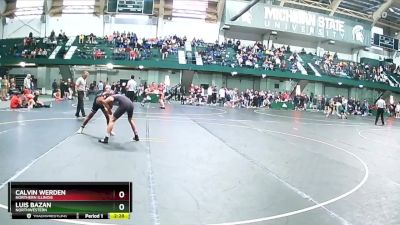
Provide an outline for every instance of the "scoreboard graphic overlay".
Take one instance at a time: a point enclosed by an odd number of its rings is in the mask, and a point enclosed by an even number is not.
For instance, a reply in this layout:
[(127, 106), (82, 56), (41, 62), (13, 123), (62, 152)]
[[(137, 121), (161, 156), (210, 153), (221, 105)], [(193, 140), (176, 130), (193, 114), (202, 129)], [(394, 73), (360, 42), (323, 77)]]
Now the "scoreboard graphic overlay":
[(132, 211), (132, 182), (10, 182), (8, 185), (8, 210), (11, 214), (13, 219), (129, 219)]

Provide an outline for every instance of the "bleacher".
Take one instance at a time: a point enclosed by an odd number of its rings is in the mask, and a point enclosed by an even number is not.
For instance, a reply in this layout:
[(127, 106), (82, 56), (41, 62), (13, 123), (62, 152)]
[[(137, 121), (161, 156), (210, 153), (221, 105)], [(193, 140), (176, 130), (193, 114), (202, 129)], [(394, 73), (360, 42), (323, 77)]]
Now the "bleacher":
[[(307, 65), (309, 71), (314, 71), (316, 76), (331, 76), (340, 78), (353, 79), (358, 80), (362, 78), (357, 77), (353, 74), (348, 74), (346, 70), (339, 73), (332, 69), (328, 73), (322, 68), (324, 63), (324, 59), (318, 56), (310, 54), (301, 54), (301, 57)], [(356, 67), (363, 71), (363, 79), (368, 80), (374, 82), (378, 81), (374, 81), (371, 73), (366, 73), (363, 68), (365, 64), (375, 67), (379, 67), (381, 65), (385, 65), (380, 62), (376, 60), (372, 60), (364, 61), (361, 63), (357, 63), (346, 60), (334, 59), (332, 64), (336, 66), (338, 63), (343, 63), (348, 65), (352, 64)], [(389, 86), (399, 87), (400, 83), (400, 75), (391, 72), (386, 69), (385, 73), (388, 79)]]
[[(292, 64), (288, 59), (292, 53), (286, 52), (285, 55), (286, 67), (282, 69), (275, 66), (273, 71), (267, 70), (263, 65), (266, 54), (262, 53), (256, 65), (251, 67), (239, 65), (234, 48), (231, 46), (212, 51), (214, 44), (208, 43), (201, 43), (191, 46), (192, 50), (192, 61), (187, 61), (186, 64), (179, 64), (179, 51), (185, 51), (184, 47), (173, 49), (165, 60), (161, 60), (160, 46), (154, 43), (144, 45), (139, 52), (139, 56), (134, 60), (129, 60), (129, 53), (116, 51), (116, 46), (101, 38), (96, 38), (95, 43), (87, 43), (79, 44), (77, 38), (57, 42), (57, 46), (45, 39), (38, 38), (35, 42), (36, 47), (42, 47), (48, 49), (48, 55), (58, 48), (57, 54), (52, 56), (52, 61), (45, 58), (25, 58), (21, 54), (25, 47), (23, 45), (23, 39), (4, 39), (0, 41), (0, 56), (6, 56), (0, 59), (1, 65), (15, 65), (22, 61), (30, 62), (43, 65), (104, 65), (111, 62), (115, 65), (129, 66), (136, 67), (143, 64), (146, 67), (176, 69), (194, 69), (203, 71), (218, 72), (225, 72), (229, 73), (236, 71), (242, 74), (256, 75), (260, 76), (267, 73), (270, 76), (326, 82), (335, 83), (344, 82), (350, 85), (358, 86), (359, 80), (349, 79), (349, 76), (330, 76), (325, 73), (314, 62), (321, 58), (308, 54), (299, 54), (298, 71), (295, 75), (291, 73)], [(400, 79), (397, 74), (390, 74), (388, 77), (392, 86), (398, 86)], [(388, 85), (377, 83), (369, 85), (372, 88), (383, 88)], [(101, 52), (101, 58), (96, 58), (94, 52), (99, 49)], [(197, 63), (200, 56), (203, 64)], [(71, 59), (67, 61), (59, 60), (64, 58)], [(367, 83), (364, 82), (361, 84), (367, 87)], [(33, 49), (33, 46), (29, 46), (28, 49)]]
[[(26, 46), (24, 46), (24, 39), (22, 38), (16, 38), (12, 39), (2, 39), (0, 42), (0, 53), (1, 57), (22, 58), (30, 58), (30, 52), (36, 49), (44, 49), (47, 51), (48, 55), (54, 50), (56, 46), (53, 43), (49, 42), (47, 38), (34, 38), (30, 40), (30, 44)], [(37, 55), (34, 57), (43, 57), (38, 55)]]

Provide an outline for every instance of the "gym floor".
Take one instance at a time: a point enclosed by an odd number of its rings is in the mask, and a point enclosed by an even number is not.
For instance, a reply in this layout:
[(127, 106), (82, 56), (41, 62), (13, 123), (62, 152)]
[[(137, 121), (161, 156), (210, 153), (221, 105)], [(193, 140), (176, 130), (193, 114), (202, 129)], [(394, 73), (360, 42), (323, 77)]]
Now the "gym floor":
[[(374, 118), (351, 117), (347, 120), (327, 118), (321, 113), (256, 109), (228, 109), (219, 107), (168, 105), (166, 110), (162, 111), (154, 104), (144, 106), (135, 105), (135, 118), (139, 129), (141, 142), (132, 142), (133, 133), (124, 117), (117, 122), (115, 129), (116, 136), (112, 137), (108, 145), (98, 144), (98, 139), (104, 137), (106, 124), (100, 111), (88, 125), (83, 134), (75, 134), (83, 121), (73, 117), (75, 109), (71, 101), (53, 104), (52, 109), (14, 110), (2, 109), (0, 115), (0, 225), (38, 224), (43, 225), (85, 224), (90, 225), (111, 224), (167, 225), (227, 224), (312, 225), (400, 225), (400, 123), (391, 118), (384, 127), (374, 125)], [(41, 221), (12, 220), (7, 210), (7, 182), (12, 180), (19, 181), (133, 181), (133, 211), (131, 221), (93, 221), (55, 220)], [(85, 102), (86, 112), (90, 111), (91, 102)]]

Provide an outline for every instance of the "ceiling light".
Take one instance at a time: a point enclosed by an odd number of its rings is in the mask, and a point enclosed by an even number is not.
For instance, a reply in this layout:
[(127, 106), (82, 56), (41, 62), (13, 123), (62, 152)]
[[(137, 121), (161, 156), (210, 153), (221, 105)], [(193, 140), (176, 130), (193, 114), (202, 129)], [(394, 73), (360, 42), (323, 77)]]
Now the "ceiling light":
[(108, 63), (107, 62), (106, 67), (111, 70), (111, 68), (112, 70), (114, 65), (112, 63)]

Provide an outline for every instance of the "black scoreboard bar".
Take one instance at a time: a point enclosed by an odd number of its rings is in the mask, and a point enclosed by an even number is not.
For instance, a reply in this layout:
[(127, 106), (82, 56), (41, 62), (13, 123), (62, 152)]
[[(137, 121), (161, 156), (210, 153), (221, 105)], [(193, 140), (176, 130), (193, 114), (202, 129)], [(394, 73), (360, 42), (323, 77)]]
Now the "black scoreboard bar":
[(13, 219), (119, 219), (129, 219), (132, 212), (132, 182), (8, 182), (8, 209)]
[(392, 37), (391, 37), (384, 35), (377, 34), (375, 33), (373, 37), (373, 45), (389, 49), (398, 51), (399, 49), (399, 40)]
[(132, 14), (146, 15), (150, 15), (153, 14), (154, 2), (154, 0), (108, 0), (107, 7), (107, 12), (110, 13)]

